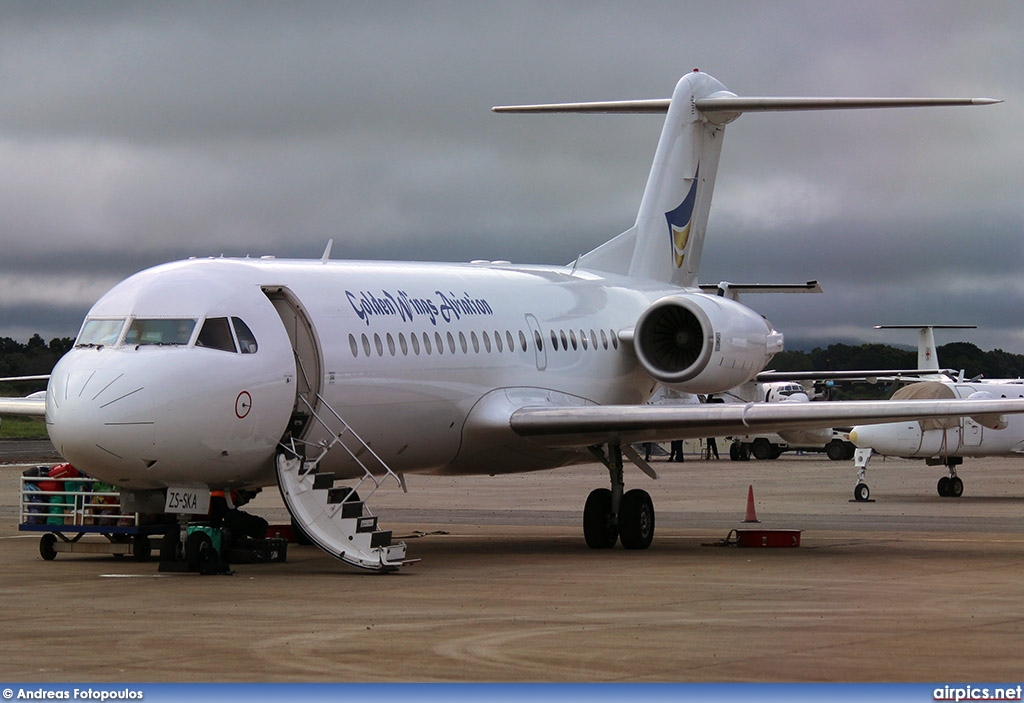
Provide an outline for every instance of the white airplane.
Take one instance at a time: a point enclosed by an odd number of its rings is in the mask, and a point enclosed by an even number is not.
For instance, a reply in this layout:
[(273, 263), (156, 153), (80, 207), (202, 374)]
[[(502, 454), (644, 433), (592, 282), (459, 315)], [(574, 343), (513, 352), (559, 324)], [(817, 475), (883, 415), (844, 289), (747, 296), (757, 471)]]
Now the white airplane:
[(697, 275), (725, 125), (744, 112), (986, 104), (992, 99), (741, 98), (707, 75), (697, 70), (682, 77), (670, 99), (496, 108), (500, 111), (668, 112), (634, 227), (566, 265), (522, 266), (499, 262), (455, 264), (329, 260), (330, 244), (320, 260), (192, 258), (136, 273), (110, 290), (90, 309), (72, 350), (54, 367), (44, 398), (0, 400), (0, 413), (44, 416), (52, 442), (65, 458), (86, 473), (121, 487), (123, 499), (144, 512), (203, 513), (211, 489), (257, 489), (278, 484), (293, 518), (319, 546), (340, 560), (370, 570), (394, 570), (406, 561), (405, 544), (394, 544), (362, 504), (383, 480), (408, 474), (492, 474), (540, 470), (599, 459), (608, 469), (609, 486), (591, 492), (582, 515), (585, 540), (593, 548), (647, 548), (654, 536), (655, 514), (651, 498), (643, 489), (624, 490), (623, 458), (656, 477), (630, 443), (907, 418), (1024, 411), (1024, 401), (709, 404), (697, 406), (650, 406), (645, 403), (661, 385), (689, 393), (716, 393), (752, 379), (782, 347), (782, 336), (762, 316), (732, 298), (700, 291)]
[[(1018, 455), (1024, 452), (1024, 419), (1014, 415), (996, 416), (981, 415), (942, 419), (923, 419), (854, 427), (850, 434), (851, 441), (857, 446), (854, 457), (857, 479), (854, 494), (856, 500), (867, 501), (871, 492), (866, 482), (866, 470), (872, 456), (876, 454), (909, 458), (923, 458), (929, 466), (942, 465), (947, 467), (948, 474), (940, 478), (937, 485), (937, 493), (943, 497), (960, 497), (964, 489), (963, 480), (958, 476), (956, 467), (962, 465), (964, 457), (977, 457)], [(957, 376), (940, 372), (927, 375), (922, 381), (905, 386), (894, 393), (891, 400), (900, 401), (916, 398), (943, 399), (991, 399), (1024, 398), (1024, 379), (977, 380), (964, 381), (962, 372)], [(971, 329), (975, 326), (955, 325), (916, 326), (912, 325), (877, 326), (881, 329), (919, 329), (918, 367), (935, 368), (938, 364), (933, 328)]]

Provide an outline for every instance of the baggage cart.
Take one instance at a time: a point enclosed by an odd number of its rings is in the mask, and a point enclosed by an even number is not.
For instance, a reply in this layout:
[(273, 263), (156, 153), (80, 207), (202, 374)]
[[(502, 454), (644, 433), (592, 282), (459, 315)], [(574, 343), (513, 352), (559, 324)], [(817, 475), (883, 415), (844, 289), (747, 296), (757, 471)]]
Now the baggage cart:
[[(137, 561), (148, 561), (152, 552), (151, 537), (177, 529), (175, 524), (149, 524), (141, 514), (124, 512), (120, 503), (120, 494), (114, 487), (87, 477), (56, 478), (49, 476), (23, 476), (21, 478), (19, 531), (42, 532), (39, 544), (40, 555), (45, 560), (54, 560), (58, 553), (77, 553), (110, 554), (116, 557), (132, 557)], [(85, 539), (92, 536), (102, 536), (103, 540)]]

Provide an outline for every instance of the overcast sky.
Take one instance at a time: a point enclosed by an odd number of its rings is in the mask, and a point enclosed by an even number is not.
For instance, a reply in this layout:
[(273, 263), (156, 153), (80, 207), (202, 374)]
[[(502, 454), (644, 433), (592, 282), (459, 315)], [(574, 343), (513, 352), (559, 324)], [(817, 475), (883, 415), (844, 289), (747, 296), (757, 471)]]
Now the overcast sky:
[(331, 237), (334, 258), (449, 260), (504, 259), (526, 263), (565, 263), (632, 225), (660, 131), (660, 115), (494, 115), (494, 104), (668, 97), (680, 75), (698, 66), (741, 95), (997, 97), (1006, 103), (988, 107), (836, 113), (744, 115), (727, 129), (701, 272), (702, 282), (822, 282), (824, 295), (745, 297), (796, 345), (870, 341), (914, 344), (914, 332), (876, 332), (873, 324), (977, 324), (978, 330), (938, 332), (938, 344), (957, 340), (1024, 354), (1024, 138), (1024, 2), (683, 2), (517, 2), (297, 2), (3, 2), (0, 13), (0, 337), (74, 336), (89, 306), (112, 285), (141, 268), (192, 255), (319, 257)]

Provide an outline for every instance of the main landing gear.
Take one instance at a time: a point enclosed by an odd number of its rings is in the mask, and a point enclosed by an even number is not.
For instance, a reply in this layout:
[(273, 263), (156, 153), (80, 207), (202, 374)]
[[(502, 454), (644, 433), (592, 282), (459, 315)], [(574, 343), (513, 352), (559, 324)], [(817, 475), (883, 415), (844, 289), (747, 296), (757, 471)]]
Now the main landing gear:
[(944, 464), (948, 468), (949, 475), (940, 478), (937, 484), (937, 491), (939, 496), (944, 497), (958, 497), (962, 496), (964, 488), (964, 483), (957, 475), (955, 467), (963, 463), (962, 457), (944, 457), (946, 458), (926, 462), (930, 465)]
[[(963, 495), (964, 483), (957, 475), (955, 468), (963, 463), (963, 457), (947, 456), (942, 458), (926, 459), (927, 466), (945, 465), (950, 475), (940, 478), (937, 484), (937, 491), (939, 496), (957, 498)], [(870, 491), (865, 481), (867, 465), (874, 450), (868, 448), (858, 448), (855, 452), (855, 466), (858, 470), (858, 480), (854, 490), (854, 497), (856, 501), (860, 502), (869, 500)]]
[[(608, 468), (611, 482), (611, 488), (597, 488), (590, 493), (584, 506), (583, 528), (586, 544), (593, 549), (608, 549), (613, 547), (620, 540), (625, 549), (646, 549), (652, 543), (655, 525), (655, 511), (650, 495), (644, 490), (634, 489), (624, 493), (622, 447), (617, 443), (609, 443), (607, 453), (599, 447), (590, 447), (591, 452)], [(632, 460), (643, 470), (656, 477), (650, 467), (634, 452), (628, 450)]]

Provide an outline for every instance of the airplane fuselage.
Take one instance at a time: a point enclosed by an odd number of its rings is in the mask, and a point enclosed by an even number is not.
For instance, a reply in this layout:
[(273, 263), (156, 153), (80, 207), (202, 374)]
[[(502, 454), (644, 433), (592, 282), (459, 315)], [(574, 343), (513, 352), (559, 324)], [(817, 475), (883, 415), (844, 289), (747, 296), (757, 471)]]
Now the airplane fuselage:
[[(507, 429), (508, 412), (522, 406), (644, 403), (657, 387), (622, 336), (653, 302), (670, 295), (697, 295), (706, 304), (740, 306), (724, 299), (668, 284), (556, 267), (525, 267), (497, 264), (427, 264), (256, 259), (198, 259), (164, 265), (137, 274), (109, 291), (90, 311), (76, 347), (55, 367), (48, 389), (48, 427), (56, 447), (72, 463), (92, 475), (133, 490), (194, 482), (225, 486), (271, 485), (275, 480), (273, 458), (279, 441), (291, 432), (314, 444), (337, 432), (329, 405), (396, 472), (446, 473), (495, 473), (551, 468), (588, 456), (578, 449), (557, 451), (532, 445)], [(339, 450), (324, 457), (324, 468), (348, 476), (359, 472), (352, 458)], [(752, 375), (771, 357), (762, 355), (742, 373)], [(326, 427), (310, 419), (311, 411), (327, 419)], [(776, 334), (761, 318), (761, 336)]]
[[(1024, 416), (1010, 414), (1002, 418), (1006, 426), (997, 430), (971, 417), (953, 418), (940, 422), (932, 421), (920, 422), (916, 420), (855, 427), (850, 439), (859, 447), (869, 447), (879, 454), (912, 458), (953, 457), (978, 457), (1016, 454), (1024, 450)], [(1024, 398), (1024, 384), (1015, 382), (1007, 383), (984, 382), (980, 383), (946, 383), (953, 397), (961, 399), (986, 397), (995, 398)]]

